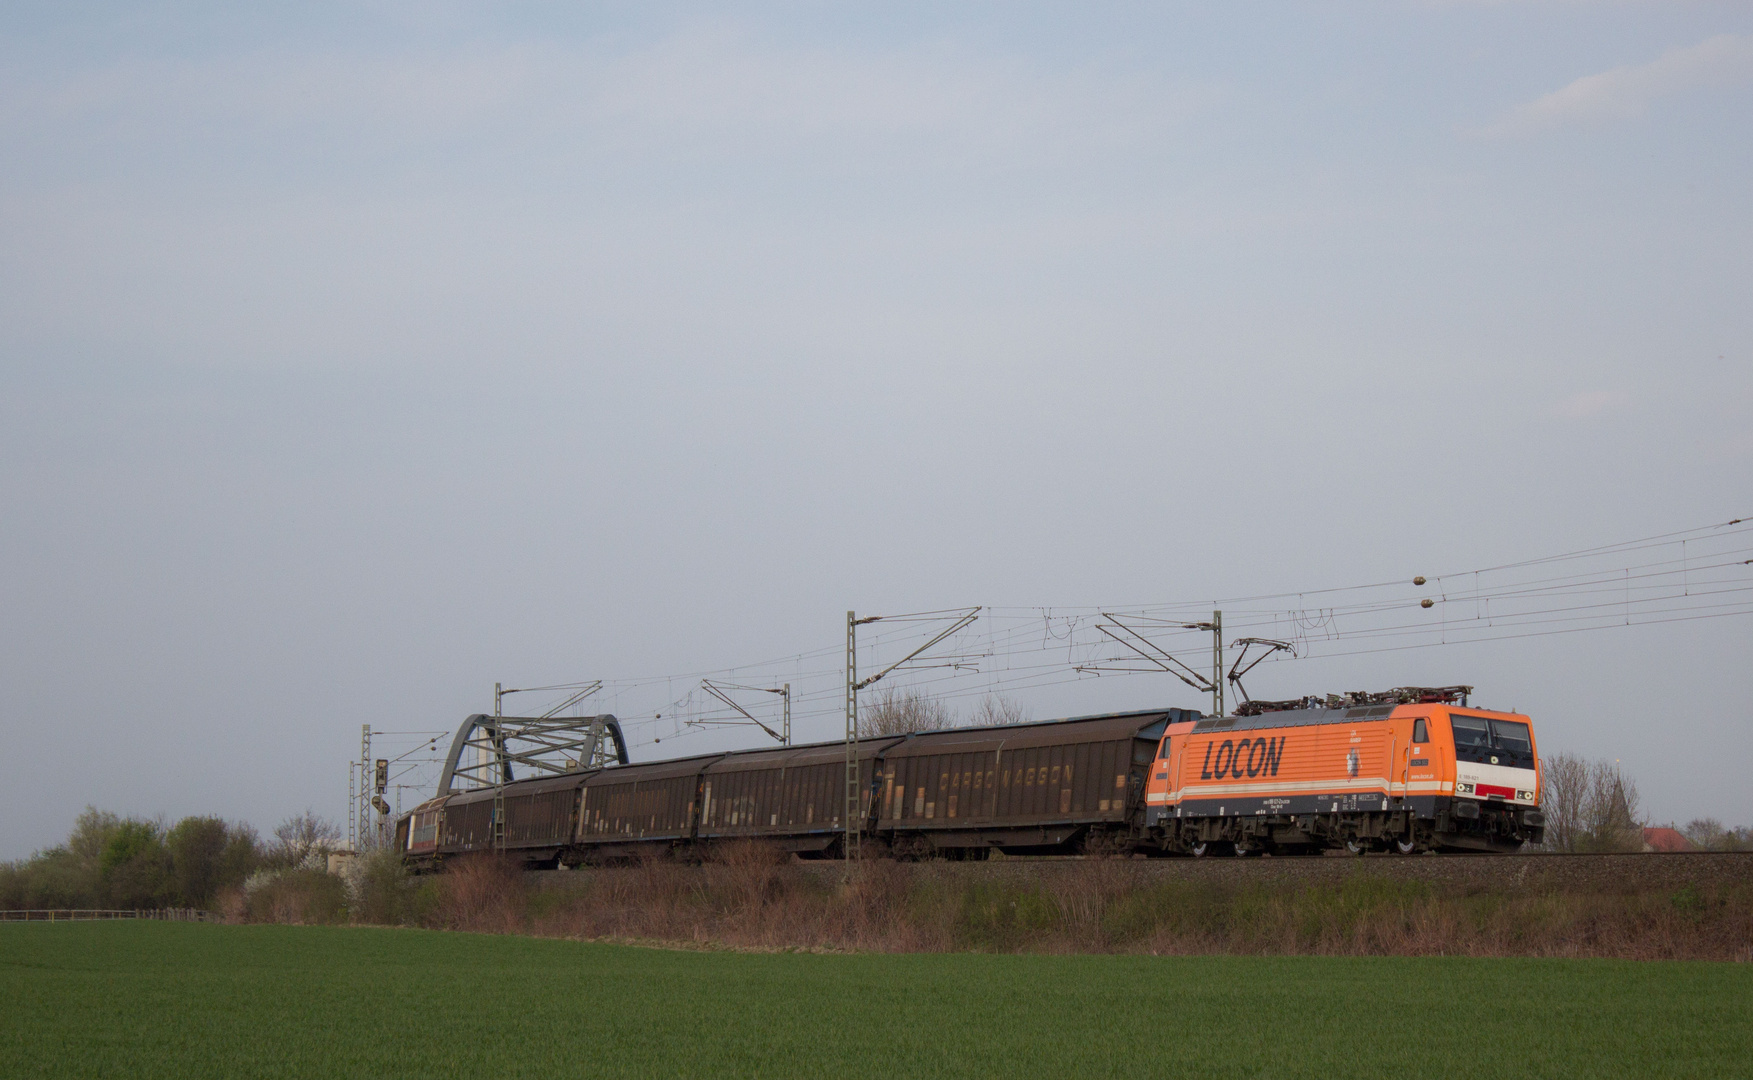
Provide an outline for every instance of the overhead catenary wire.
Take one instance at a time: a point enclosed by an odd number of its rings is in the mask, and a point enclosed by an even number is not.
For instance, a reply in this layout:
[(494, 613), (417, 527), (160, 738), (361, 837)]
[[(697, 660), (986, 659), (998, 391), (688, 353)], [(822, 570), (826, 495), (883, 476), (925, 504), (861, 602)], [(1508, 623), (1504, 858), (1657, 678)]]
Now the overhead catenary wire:
[[(1753, 524), (1741, 516), (1721, 523), (1459, 571), (1350, 585), (1200, 600), (1072, 606), (984, 606), (977, 621), (946, 637), (923, 662), (897, 672), (891, 679), (949, 701), (977, 700), (992, 695), (1026, 695), (1093, 679), (1160, 679), (1161, 673), (1077, 671), (1122, 657), (1098, 627), (1105, 613), (1121, 616), (1167, 654), (1204, 655), (1210, 635), (1182, 627), (1221, 608), (1227, 633), (1292, 640), (1299, 656), (1273, 655), (1266, 664), (1317, 664), (1326, 659), (1393, 652), (1753, 615)], [(688, 720), (709, 718), (713, 701), (696, 692), (701, 679), (728, 679), (747, 685), (792, 684), (793, 724), (802, 735), (813, 728), (825, 738), (838, 722), (844, 704), (843, 648), (826, 645), (768, 659), (695, 672), (602, 679), (603, 695), (614, 704), (631, 746), (667, 744), (705, 734)], [(969, 606), (881, 615), (859, 629), (860, 670), (877, 671), (924, 643)], [(586, 684), (553, 683), (556, 692)], [(679, 683), (695, 687), (679, 695)]]

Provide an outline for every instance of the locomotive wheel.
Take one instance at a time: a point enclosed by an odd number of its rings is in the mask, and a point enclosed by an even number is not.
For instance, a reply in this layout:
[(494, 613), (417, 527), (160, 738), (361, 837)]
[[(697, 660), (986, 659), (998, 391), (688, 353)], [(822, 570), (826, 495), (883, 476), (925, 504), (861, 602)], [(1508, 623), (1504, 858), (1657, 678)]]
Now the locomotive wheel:
[(1394, 840), (1392, 850), (1399, 855), (1410, 855), (1419, 852), (1419, 845), (1415, 837), (1409, 836), (1405, 838)]

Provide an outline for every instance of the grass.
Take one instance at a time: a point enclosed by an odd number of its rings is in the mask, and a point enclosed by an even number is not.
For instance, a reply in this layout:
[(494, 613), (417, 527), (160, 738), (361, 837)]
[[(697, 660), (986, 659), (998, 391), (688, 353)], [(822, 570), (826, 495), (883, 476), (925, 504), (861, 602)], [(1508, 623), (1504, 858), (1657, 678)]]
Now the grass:
[(941, 1076), (1086, 1077), (1543, 1077), (1746, 1076), (1753, 1071), (1753, 965), (1682, 962), (1374, 957), (1190, 957), (939, 954), (819, 954), (668, 951), (512, 936), (363, 928), (117, 923), (0, 925), (0, 1074), (9, 1077), (233, 1077), (818, 1076), (907, 1080)]

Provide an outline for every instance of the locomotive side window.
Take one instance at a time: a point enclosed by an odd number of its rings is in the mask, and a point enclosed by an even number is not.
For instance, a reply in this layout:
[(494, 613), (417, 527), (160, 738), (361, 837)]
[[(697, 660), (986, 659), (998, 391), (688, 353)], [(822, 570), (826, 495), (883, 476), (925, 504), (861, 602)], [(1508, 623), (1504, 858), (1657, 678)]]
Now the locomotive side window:
[(1422, 718), (1415, 719), (1412, 737), (1412, 741), (1416, 744), (1421, 744), (1429, 742), (1429, 739), (1426, 720)]

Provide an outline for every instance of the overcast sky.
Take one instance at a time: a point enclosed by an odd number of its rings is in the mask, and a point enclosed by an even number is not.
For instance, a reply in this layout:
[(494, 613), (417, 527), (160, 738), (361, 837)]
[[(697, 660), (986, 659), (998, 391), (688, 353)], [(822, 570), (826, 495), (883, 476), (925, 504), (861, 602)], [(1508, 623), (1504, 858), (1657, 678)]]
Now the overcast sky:
[[(0, 14), (0, 700), (7, 726), (0, 859), (58, 842), (84, 804), (148, 816), (212, 812), (270, 826), (306, 806), (340, 818), (359, 728), (450, 728), (506, 684), (690, 672), (840, 645), (845, 610), (1176, 601), (1353, 584), (1473, 568), (1728, 520), (1753, 509), (1753, 6), (1663, 3), (779, 5), (7, 4)], [(1439, 681), (1476, 683), (1481, 703), (1530, 711), (1546, 748), (1625, 760), (1656, 819), (1753, 821), (1753, 618), (1739, 617), (1304, 663), (1262, 695)], [(1026, 703), (1034, 716), (1205, 700), (1175, 682), (1134, 680), (1099, 694), (1068, 689)], [(836, 735), (830, 714), (799, 718), (799, 739)]]

